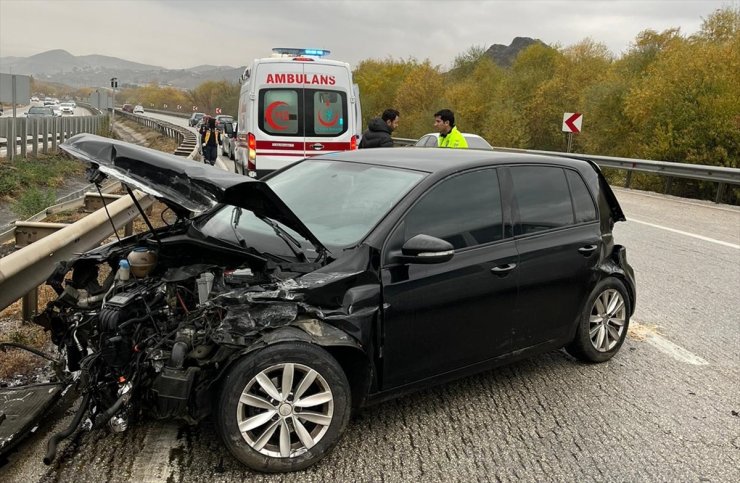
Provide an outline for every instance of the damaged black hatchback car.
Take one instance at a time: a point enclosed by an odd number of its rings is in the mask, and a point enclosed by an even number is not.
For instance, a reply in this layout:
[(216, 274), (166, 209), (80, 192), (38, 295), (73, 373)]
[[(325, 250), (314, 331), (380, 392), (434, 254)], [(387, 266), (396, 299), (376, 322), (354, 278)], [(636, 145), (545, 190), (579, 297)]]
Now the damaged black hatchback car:
[[(180, 418), (193, 423), (211, 416), (232, 455), (254, 470), (272, 472), (300, 470), (318, 461), (338, 442), (353, 409), (530, 355), (563, 347), (579, 359), (595, 362), (610, 360), (623, 344), (635, 305), (635, 282), (624, 248), (612, 240), (613, 223), (626, 219), (599, 169), (591, 162), (534, 155), (466, 150), (382, 149), (338, 153), (306, 159), (259, 181), (141, 147), (85, 134), (73, 137), (61, 148), (91, 165), (92, 178), (113, 177), (164, 202), (175, 215), (169, 225), (94, 249), (60, 266), (48, 282), (60, 294), (36, 320), (49, 330), (84, 397), (75, 422), (85, 419), (121, 432), (142, 412), (158, 418)], [(53, 459), (58, 435), (50, 443), (47, 463)]]

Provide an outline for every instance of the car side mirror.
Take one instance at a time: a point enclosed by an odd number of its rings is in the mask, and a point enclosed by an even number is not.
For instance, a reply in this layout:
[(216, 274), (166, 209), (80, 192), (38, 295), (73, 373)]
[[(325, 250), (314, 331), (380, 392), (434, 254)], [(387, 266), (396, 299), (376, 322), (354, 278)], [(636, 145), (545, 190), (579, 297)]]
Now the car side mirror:
[(451, 260), (454, 255), (455, 251), (452, 244), (439, 238), (423, 234), (419, 234), (406, 241), (402, 247), (400, 260), (407, 263), (428, 264), (441, 263)]

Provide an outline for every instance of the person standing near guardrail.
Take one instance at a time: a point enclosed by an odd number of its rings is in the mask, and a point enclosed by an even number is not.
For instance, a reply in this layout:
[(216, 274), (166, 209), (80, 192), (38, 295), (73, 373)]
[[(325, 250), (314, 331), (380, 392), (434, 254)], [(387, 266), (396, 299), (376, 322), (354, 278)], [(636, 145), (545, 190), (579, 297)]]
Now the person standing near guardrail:
[(207, 121), (207, 126), (202, 134), (201, 141), (203, 148), (203, 152), (204, 162), (214, 165), (217, 158), (217, 151), (218, 147), (221, 143), (221, 132), (215, 129), (215, 118), (209, 118)]
[(438, 143), (438, 147), (449, 148), (468, 148), (467, 142), (462, 134), (455, 125), (455, 120), (453, 111), (446, 109), (442, 109), (434, 114), (435, 118), (434, 127), (439, 133)]
[(363, 135), (359, 145), (360, 149), (368, 148), (387, 147), (393, 147), (393, 141), (390, 134), (398, 127), (400, 116), (398, 111), (394, 109), (386, 109), (380, 117), (373, 118), (368, 124), (368, 128)]

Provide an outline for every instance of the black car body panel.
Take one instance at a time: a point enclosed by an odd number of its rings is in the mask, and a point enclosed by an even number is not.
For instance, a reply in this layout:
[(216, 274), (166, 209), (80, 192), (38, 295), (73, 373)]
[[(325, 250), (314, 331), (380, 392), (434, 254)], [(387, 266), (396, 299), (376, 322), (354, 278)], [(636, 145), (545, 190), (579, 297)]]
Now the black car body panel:
[[(52, 331), (54, 342), (66, 349), (71, 370), (97, 367), (124, 379), (141, 381), (133, 401), (157, 417), (180, 417), (194, 422), (213, 412), (210, 395), (225, 373), (243, 356), (272, 345), (298, 340), (324, 347), (342, 366), (352, 387), (353, 405), (357, 407), (558, 347), (572, 340), (588, 297), (600, 280), (618, 276), (629, 290), (634, 311), (635, 280), (623, 246), (613, 244), (612, 223), (625, 219), (619, 204), (596, 166), (579, 160), (475, 150), (379, 149), (337, 153), (306, 159), (258, 181), (163, 153), (91, 135), (77, 135), (61, 146), (65, 151), (92, 164), (94, 168), (157, 197), (181, 215), (175, 224), (88, 251), (60, 266), (48, 282), (60, 294), (35, 321)], [(302, 218), (301, 202), (277, 195), (279, 181), (305, 166), (350, 166), (359, 174), (382, 168), (415, 174), (412, 182), (384, 207), (362, 237), (350, 243), (323, 243), (315, 219)], [(568, 193), (580, 192), (579, 202), (569, 193), (564, 213), (573, 213), (571, 221), (550, 226), (548, 218), (536, 219), (529, 196), (517, 187), (517, 176), (533, 167), (554, 170)], [(284, 237), (237, 236), (235, 224), (216, 235), (206, 229), (228, 210), (240, 208), (282, 223), (317, 246), (316, 258), (289, 254)], [(98, 407), (116, 407), (120, 385), (109, 381), (91, 390)], [(423, 235), (438, 252), (408, 251), (408, 241)], [(139, 274), (128, 279), (117, 266), (147, 258)], [(92, 356), (78, 349), (79, 341), (97, 341), (99, 352)], [(308, 187), (328, 196), (330, 188), (318, 185)], [(452, 213), (455, 224), (434, 223)], [(463, 193), (454, 192), (455, 183), (470, 189)], [(452, 230), (454, 237), (426, 231)], [(493, 220), (488, 226), (475, 225), (482, 218)], [(111, 275), (100, 275), (107, 265)]]

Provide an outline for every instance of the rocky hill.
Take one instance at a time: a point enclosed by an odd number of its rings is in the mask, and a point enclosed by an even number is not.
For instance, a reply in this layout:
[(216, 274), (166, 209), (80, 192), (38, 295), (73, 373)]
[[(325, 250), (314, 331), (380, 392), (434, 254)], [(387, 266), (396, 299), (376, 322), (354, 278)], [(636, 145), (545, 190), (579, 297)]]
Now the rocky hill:
[(488, 56), (498, 65), (502, 67), (510, 67), (513, 63), (515, 58), (521, 51), (534, 44), (539, 44), (546, 46), (541, 40), (524, 37), (516, 37), (509, 46), (498, 44), (492, 45), (484, 54)]

